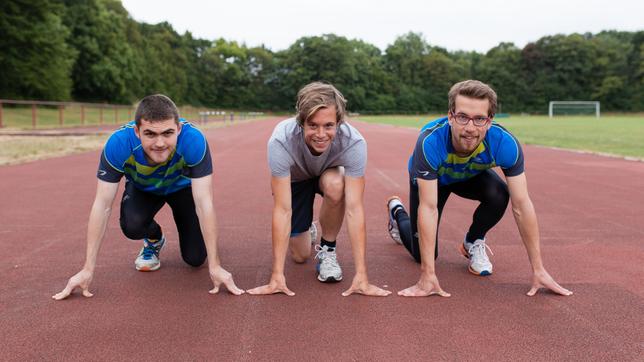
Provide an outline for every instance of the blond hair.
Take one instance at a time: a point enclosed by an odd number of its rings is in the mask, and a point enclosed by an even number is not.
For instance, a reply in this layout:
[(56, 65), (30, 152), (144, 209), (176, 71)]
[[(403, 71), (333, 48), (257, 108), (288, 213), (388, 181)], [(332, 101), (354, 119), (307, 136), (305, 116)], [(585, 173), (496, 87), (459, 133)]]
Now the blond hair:
[(323, 108), (335, 107), (336, 113), (336, 119), (338, 123), (344, 121), (346, 110), (346, 100), (342, 94), (331, 84), (320, 82), (314, 82), (305, 86), (298, 91), (296, 107), (296, 119), (300, 127), (319, 110)]

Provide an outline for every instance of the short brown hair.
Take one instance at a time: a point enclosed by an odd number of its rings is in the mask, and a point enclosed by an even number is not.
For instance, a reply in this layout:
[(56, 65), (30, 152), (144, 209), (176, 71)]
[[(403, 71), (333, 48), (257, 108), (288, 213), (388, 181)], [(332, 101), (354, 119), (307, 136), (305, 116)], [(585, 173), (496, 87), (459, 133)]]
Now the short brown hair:
[(450, 112), (455, 113), (455, 101), (457, 96), (460, 95), (477, 99), (486, 99), (489, 101), (488, 116), (493, 118), (497, 110), (497, 96), (494, 90), (488, 85), (477, 80), (467, 80), (454, 84), (451, 88), (448, 94), (448, 107)]
[(162, 94), (156, 94), (144, 97), (138, 104), (135, 114), (135, 121), (137, 126), (141, 126), (141, 120), (145, 120), (151, 122), (168, 120), (169, 119), (174, 119), (178, 124), (179, 118), (178, 110), (174, 102), (168, 97)]
[(339, 124), (344, 120), (346, 112), (346, 100), (342, 94), (332, 85), (328, 83), (318, 82), (314, 82), (305, 86), (299, 90), (297, 95), (296, 112), (297, 112), (296, 119), (299, 125), (302, 126), (306, 120), (310, 119), (319, 109), (335, 106), (336, 110), (336, 119)]

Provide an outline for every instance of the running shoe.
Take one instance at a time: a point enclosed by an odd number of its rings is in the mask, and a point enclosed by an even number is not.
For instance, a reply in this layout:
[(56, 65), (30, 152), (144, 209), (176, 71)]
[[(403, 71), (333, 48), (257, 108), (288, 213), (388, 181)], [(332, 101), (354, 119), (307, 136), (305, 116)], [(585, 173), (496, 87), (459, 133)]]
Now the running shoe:
[(163, 247), (165, 243), (165, 238), (163, 235), (160, 240), (146, 239), (148, 238), (143, 239), (144, 245), (135, 261), (135, 266), (137, 270), (142, 271), (157, 271), (160, 267), (159, 253)]
[(315, 245), (315, 249), (317, 253), (315, 257), (318, 261), (316, 268), (318, 275), (318, 280), (322, 282), (338, 282), (342, 280), (342, 270), (337, 260), (337, 256), (334, 248), (330, 248), (326, 246)]
[(309, 230), (311, 237), (311, 243), (312, 245), (316, 243), (318, 234), (318, 231), (316, 226), (315, 223), (312, 223), (309, 229)]
[(387, 201), (387, 210), (389, 218), (388, 219), (388, 231), (391, 238), (398, 244), (402, 245), (402, 241), (400, 237), (400, 234), (397, 222), (394, 216), (394, 211), (398, 208), (405, 210), (403, 204), (398, 196), (391, 196)]
[(492, 251), (486, 243), (484, 239), (477, 239), (474, 243), (469, 243), (464, 240), (459, 249), (462, 255), (469, 259), (469, 263), (468, 270), (473, 274), (481, 276), (486, 276), (491, 275), (493, 271), (493, 267), (487, 255), (486, 250), (489, 250), (492, 255), (494, 255)]

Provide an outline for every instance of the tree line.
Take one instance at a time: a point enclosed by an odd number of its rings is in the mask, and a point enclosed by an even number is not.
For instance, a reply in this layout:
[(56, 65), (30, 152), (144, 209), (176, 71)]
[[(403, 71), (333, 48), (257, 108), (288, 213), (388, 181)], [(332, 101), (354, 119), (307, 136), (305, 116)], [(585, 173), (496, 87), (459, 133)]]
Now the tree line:
[(450, 51), (430, 44), (422, 34), (410, 32), (399, 37), (384, 50), (363, 41), (330, 34), (300, 38), (285, 50), (273, 51), (263, 46), (252, 47), (225, 39), (209, 40), (196, 38), (189, 32), (178, 34), (169, 23), (150, 24), (134, 21), (118, 0), (3, 0), (0, 7), (0, 98), (51, 100), (68, 100), (130, 104), (145, 95), (159, 92), (167, 94), (179, 104), (239, 109), (292, 110), (297, 89), (310, 81), (323, 80), (335, 84), (347, 97), (350, 111), (379, 113), (388, 112), (403, 113), (444, 111), (447, 106), (446, 94), (453, 83), (470, 78), (478, 79), (491, 85), (498, 92), (501, 112), (546, 112), (549, 100), (599, 100), (606, 111), (644, 111), (644, 32), (605, 31), (596, 33), (545, 36), (521, 48), (504, 42), (484, 53), (472, 51)]

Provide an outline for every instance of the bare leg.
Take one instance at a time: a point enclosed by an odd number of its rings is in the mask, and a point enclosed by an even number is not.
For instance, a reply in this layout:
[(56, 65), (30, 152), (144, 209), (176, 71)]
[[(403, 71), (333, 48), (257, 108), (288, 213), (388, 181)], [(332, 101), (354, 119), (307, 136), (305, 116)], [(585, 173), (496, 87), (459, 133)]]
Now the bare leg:
[(320, 211), (319, 221), (322, 231), (322, 238), (329, 241), (335, 241), (343, 222), (345, 212), (344, 191), (344, 168), (342, 167), (327, 169), (321, 176), (319, 182), (320, 188), (324, 195), (323, 202)]
[(312, 242), (310, 232), (306, 231), (290, 238), (289, 241), (289, 247), (293, 260), (297, 263), (305, 263), (310, 256), (311, 252), (311, 246)]

